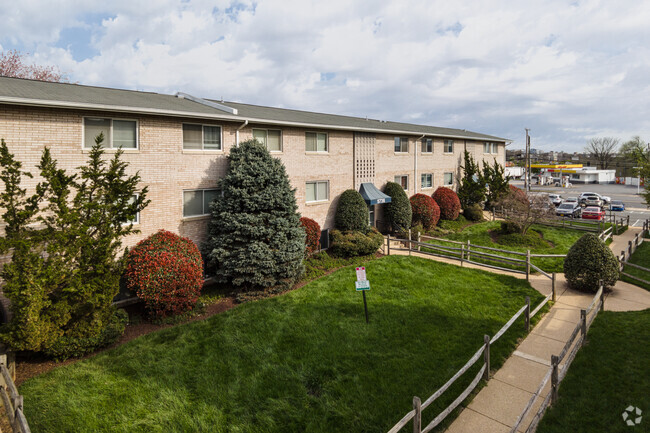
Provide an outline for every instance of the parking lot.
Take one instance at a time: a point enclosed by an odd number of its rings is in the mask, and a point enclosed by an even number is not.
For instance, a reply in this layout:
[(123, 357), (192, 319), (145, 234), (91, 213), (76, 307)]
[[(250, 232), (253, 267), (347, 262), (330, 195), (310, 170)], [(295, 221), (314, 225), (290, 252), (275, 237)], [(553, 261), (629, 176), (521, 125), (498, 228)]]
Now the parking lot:
[[(532, 185), (531, 191), (559, 194), (562, 198), (573, 197), (577, 197), (583, 192), (594, 192), (609, 197), (613, 200), (621, 200), (625, 205), (625, 211), (619, 212), (614, 212), (617, 216), (625, 217), (630, 216), (630, 226), (642, 226), (644, 220), (650, 218), (650, 210), (646, 205), (642, 196), (637, 194), (637, 187), (633, 186), (614, 184), (575, 184), (568, 188), (555, 187), (550, 185), (540, 186)], [(523, 181), (517, 180), (512, 180), (511, 183), (516, 186), (523, 189), (524, 185)], [(642, 186), (639, 191), (644, 191)]]

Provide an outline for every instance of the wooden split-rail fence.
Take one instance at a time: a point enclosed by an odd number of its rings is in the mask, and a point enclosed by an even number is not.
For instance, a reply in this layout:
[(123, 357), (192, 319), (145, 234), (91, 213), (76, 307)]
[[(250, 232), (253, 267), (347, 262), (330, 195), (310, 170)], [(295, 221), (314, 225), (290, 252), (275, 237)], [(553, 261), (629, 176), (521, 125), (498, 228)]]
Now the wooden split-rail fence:
[(15, 373), (15, 363), (12, 352), (6, 352), (0, 353), (0, 394), (7, 417), (14, 433), (30, 433), (31, 431), (23, 411), (23, 396), (20, 395), (13, 380), (13, 376)]
[(650, 281), (628, 273), (624, 271), (626, 266), (643, 271), (648, 274), (650, 279), (650, 269), (642, 266), (631, 263), (629, 263), (629, 259), (639, 246), (644, 241), (644, 237), (648, 232), (648, 226), (650, 225), (650, 221), (646, 220), (644, 223), (643, 230), (635, 235), (635, 236), (632, 240), (628, 241), (628, 246), (622, 251), (618, 257), (621, 275), (622, 275), (647, 285), (650, 285)]
[[(531, 261), (535, 258), (565, 258), (567, 254), (533, 254), (528, 249), (526, 253), (472, 244), (470, 240), (463, 242), (428, 236), (417, 233), (417, 240), (411, 240), (412, 234), (409, 229), (408, 234), (409, 240), (386, 236), (386, 250), (388, 256), (393, 251), (406, 251), (410, 253), (416, 252), (420, 254), (458, 260), (461, 266), (465, 263), (469, 263), (484, 267), (516, 273), (525, 274), (528, 281), (533, 270), (550, 279), (554, 289), (556, 277), (554, 273), (548, 273)], [(440, 243), (446, 243), (451, 245), (441, 245)], [(437, 244), (423, 241), (433, 241)]]
[[(457, 408), (478, 385), (482, 380), (489, 381), (490, 373), (490, 348), (514, 323), (523, 314), (526, 332), (530, 330), (531, 319), (551, 300), (555, 301), (556, 295), (554, 287), (551, 293), (531, 311), (530, 298), (526, 296), (526, 302), (494, 336), (485, 335), (483, 344), (466, 363), (447, 382), (423, 402), (418, 396), (413, 396), (413, 409), (407, 413), (390, 429), (388, 433), (397, 433), (412, 421), (413, 433), (425, 433), (430, 431), (440, 424), (453, 410)], [(482, 367), (462, 393), (456, 397), (452, 403), (441, 412), (427, 425), (422, 428), (422, 412), (426, 409), (453, 385), (455, 381), (481, 360), (483, 363)]]
[(524, 433), (534, 433), (547, 407), (557, 401), (559, 384), (565, 377), (569, 367), (574, 359), (578, 351), (585, 343), (587, 332), (599, 311), (604, 311), (604, 289), (602, 279), (598, 291), (590, 304), (587, 308), (580, 311), (580, 322), (577, 324), (565, 345), (558, 355), (551, 355), (551, 366), (531, 398), (518, 417), (510, 432), (515, 433), (520, 430), (524, 421), (530, 412), (535, 403), (541, 396), (543, 390), (549, 381), (551, 381), (551, 386), (550, 391), (544, 399)]

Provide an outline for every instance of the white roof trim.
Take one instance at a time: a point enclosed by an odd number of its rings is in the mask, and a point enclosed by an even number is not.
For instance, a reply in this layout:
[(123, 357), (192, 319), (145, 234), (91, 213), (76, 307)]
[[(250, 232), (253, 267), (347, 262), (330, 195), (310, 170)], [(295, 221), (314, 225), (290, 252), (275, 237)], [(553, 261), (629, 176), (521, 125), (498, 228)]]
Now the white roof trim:
[(223, 111), (227, 112), (234, 115), (238, 115), (238, 110), (234, 108), (229, 107), (225, 105), (210, 101), (181, 92), (177, 92), (175, 96), (182, 99), (187, 99), (191, 101), (217, 109)]

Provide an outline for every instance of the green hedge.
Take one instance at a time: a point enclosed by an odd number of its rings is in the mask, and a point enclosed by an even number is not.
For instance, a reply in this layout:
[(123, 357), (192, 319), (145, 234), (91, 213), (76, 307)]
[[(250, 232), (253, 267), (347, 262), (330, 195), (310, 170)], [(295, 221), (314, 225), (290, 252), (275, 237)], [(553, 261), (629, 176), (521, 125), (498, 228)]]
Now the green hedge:
[(589, 233), (581, 237), (569, 250), (566, 258), (564, 262), (564, 270), (565, 276), (570, 287), (577, 290), (596, 293), (599, 287), (599, 280), (603, 280), (605, 287), (613, 286), (619, 278), (619, 267), (617, 259), (609, 248), (595, 234)]
[(334, 229), (331, 233), (332, 241), (329, 251), (332, 255), (340, 257), (364, 256), (376, 253), (383, 243), (383, 235), (373, 228), (365, 234), (358, 231), (354, 231), (342, 232)]
[(348, 189), (342, 193), (337, 205), (335, 217), (335, 224), (337, 229), (344, 231), (359, 231), (366, 232), (369, 227), (369, 210), (363, 198), (359, 192), (353, 189)]

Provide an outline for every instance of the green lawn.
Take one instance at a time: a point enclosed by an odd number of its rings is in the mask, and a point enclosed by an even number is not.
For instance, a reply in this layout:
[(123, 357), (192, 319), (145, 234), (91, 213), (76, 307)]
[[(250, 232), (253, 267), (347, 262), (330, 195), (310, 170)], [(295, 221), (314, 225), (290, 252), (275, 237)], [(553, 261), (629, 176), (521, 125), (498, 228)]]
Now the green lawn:
[[(367, 293), (371, 324), (365, 324), (362, 295), (354, 290), (355, 273), (353, 267), (344, 268), (285, 295), (244, 304), (206, 320), (174, 327), (142, 337), (83, 361), (63, 367), (25, 382), (20, 389), (25, 398), (25, 413), (34, 432), (366, 432), (385, 432), (412, 408), (412, 396), (419, 395), (424, 400), (443, 384), (482, 346), (484, 333), (492, 335), (522, 306), (527, 295), (535, 305), (544, 298), (523, 280), (412, 257), (392, 256), (365, 262), (372, 289)], [(498, 369), (524, 332), (522, 318), (491, 349), (493, 369)], [(467, 386), (480, 367), (480, 362), (424, 413), (424, 422), (429, 422)]]
[[(471, 225), (458, 232), (444, 235), (446, 239), (465, 242), (469, 240), (471, 244), (503, 249), (525, 253), (529, 248), (533, 254), (566, 254), (571, 246), (586, 232), (577, 230), (535, 225), (530, 229), (540, 234), (542, 239), (538, 239), (538, 246), (522, 246), (515, 241), (508, 242), (506, 237), (503, 242), (496, 243), (490, 235), (490, 231), (500, 230), (500, 221), (493, 221)], [(563, 272), (563, 258), (533, 258), (531, 262), (547, 272)], [(490, 264), (511, 268), (524, 269), (523, 265), (519, 267), (488, 261), (475, 256), (471, 260), (486, 262)], [(523, 260), (525, 257), (487, 251), (482, 252), (503, 255)], [(434, 241), (427, 242), (449, 246), (457, 246)]]
[[(629, 263), (635, 264), (646, 268), (650, 269), (650, 242), (645, 242), (638, 246), (636, 250), (629, 260)], [(625, 272), (647, 281), (650, 281), (650, 273), (627, 265), (624, 269)], [(621, 280), (634, 284), (647, 290), (650, 290), (650, 286), (632, 278), (622, 275)]]
[[(537, 431), (538, 433), (593, 432), (650, 432), (650, 348), (650, 309), (637, 312), (607, 312), (599, 313), (588, 334), (588, 344), (580, 350), (565, 379), (560, 385), (558, 402), (547, 411)], [(642, 423), (633, 427), (627, 426), (623, 420), (622, 413), (630, 405), (640, 408), (643, 412)]]

